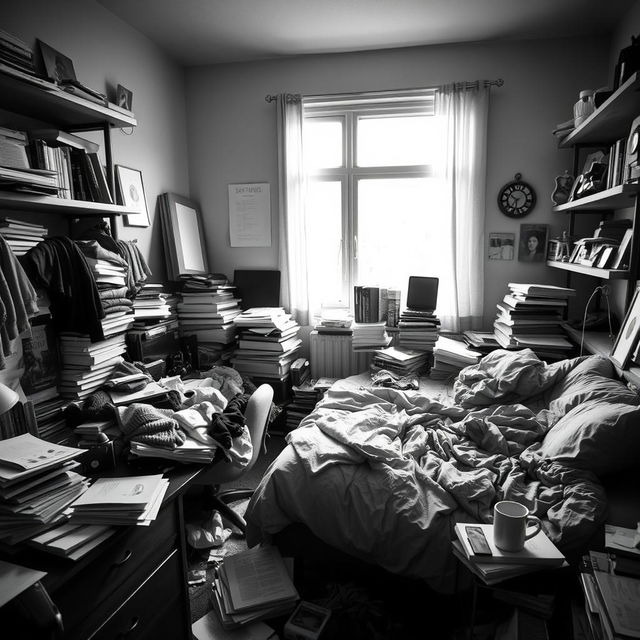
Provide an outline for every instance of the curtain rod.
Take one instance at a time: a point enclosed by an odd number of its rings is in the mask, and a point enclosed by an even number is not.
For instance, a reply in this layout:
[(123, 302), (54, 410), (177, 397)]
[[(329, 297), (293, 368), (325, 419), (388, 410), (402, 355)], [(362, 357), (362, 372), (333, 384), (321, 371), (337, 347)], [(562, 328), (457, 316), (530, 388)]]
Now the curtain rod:
[[(495, 80), (471, 81), (466, 81), (453, 83), (457, 88), (464, 89), (470, 89), (479, 86), (481, 81), (485, 88), (492, 86), (500, 87), (504, 85), (504, 81), (501, 77)], [(368, 95), (375, 94), (382, 95), (385, 93), (418, 92), (438, 87), (430, 87), (425, 89), (404, 89), (392, 90), (388, 92), (383, 91), (379, 92), (363, 92)], [(270, 103), (277, 100), (277, 95), (266, 94), (265, 101)], [(354, 93), (352, 94), (330, 94), (324, 97), (337, 97), (343, 95), (358, 95), (358, 93)], [(292, 94), (284, 94), (287, 95), (294, 95)]]

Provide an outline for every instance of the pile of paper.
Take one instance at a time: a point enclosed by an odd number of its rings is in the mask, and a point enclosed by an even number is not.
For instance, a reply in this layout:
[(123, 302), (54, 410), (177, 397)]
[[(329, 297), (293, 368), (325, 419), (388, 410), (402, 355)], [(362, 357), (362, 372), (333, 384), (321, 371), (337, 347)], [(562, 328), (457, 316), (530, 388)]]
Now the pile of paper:
[(9, 544), (16, 544), (42, 532), (56, 524), (65, 522), (68, 518), (66, 511), (70, 504), (88, 489), (88, 480), (73, 470), (79, 466), (73, 459), (85, 452), (81, 449), (54, 444), (28, 434), (22, 435), (0, 441), (0, 540)]
[(117, 525), (149, 525), (157, 516), (169, 483), (161, 474), (109, 478), (105, 477), (99, 478), (76, 500), (71, 505), (71, 523)]
[(294, 607), (299, 597), (284, 560), (275, 546), (257, 546), (249, 550), (225, 557), (219, 566), (213, 583), (212, 598), (215, 609), (223, 626), (228, 629), (233, 628), (253, 622), (289, 613)]
[(460, 341), (445, 337), (440, 335), (434, 348), (434, 364), (431, 369), (430, 376), (436, 379), (446, 379), (450, 377), (455, 376), (464, 368), (470, 365), (476, 364), (482, 356), (482, 353), (468, 348), (465, 342)]

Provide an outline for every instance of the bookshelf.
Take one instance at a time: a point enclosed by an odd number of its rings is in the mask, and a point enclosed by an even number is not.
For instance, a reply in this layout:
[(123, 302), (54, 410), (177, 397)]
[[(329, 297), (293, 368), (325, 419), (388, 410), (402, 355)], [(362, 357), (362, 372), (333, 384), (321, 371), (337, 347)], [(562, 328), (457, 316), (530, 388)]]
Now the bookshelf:
[[(102, 105), (63, 91), (54, 84), (11, 69), (0, 63), (0, 108), (2, 112), (1, 125), (21, 130), (29, 129), (22, 125), (25, 118), (52, 126), (68, 132), (97, 131), (102, 133), (104, 143), (102, 147), (105, 155), (107, 179), (112, 196), (116, 199), (110, 134), (113, 127), (137, 127), (137, 121), (132, 112), (126, 112), (112, 105)], [(115, 221), (117, 216), (136, 213), (124, 206), (6, 191), (0, 191), (0, 212), (7, 211), (50, 213), (70, 218), (89, 216), (108, 219), (115, 238)]]

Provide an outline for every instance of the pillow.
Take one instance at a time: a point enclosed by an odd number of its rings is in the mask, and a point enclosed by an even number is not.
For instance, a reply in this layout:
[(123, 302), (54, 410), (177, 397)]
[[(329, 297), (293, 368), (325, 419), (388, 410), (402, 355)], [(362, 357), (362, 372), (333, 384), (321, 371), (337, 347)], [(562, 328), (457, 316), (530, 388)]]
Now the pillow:
[(615, 379), (615, 369), (608, 358), (600, 356), (590, 356), (581, 361), (562, 379), (554, 386), (549, 395), (549, 409), (554, 416), (561, 417), (579, 405), (591, 400), (596, 400), (626, 404), (637, 406), (640, 402), (640, 396), (628, 388), (622, 381)]
[(560, 462), (570, 467), (591, 471), (600, 476), (622, 471), (633, 466), (637, 466), (640, 459), (640, 407), (620, 402), (589, 401), (575, 407), (559, 420), (546, 435), (537, 453), (544, 458)]

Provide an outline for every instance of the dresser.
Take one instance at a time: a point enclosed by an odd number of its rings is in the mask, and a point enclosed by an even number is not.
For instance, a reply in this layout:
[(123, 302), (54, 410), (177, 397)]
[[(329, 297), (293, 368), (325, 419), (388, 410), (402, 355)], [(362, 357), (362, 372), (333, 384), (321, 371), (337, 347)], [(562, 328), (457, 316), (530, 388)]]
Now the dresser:
[[(180, 466), (164, 473), (170, 483), (157, 518), (150, 526), (122, 526), (118, 532), (78, 561), (64, 560), (42, 552), (23, 550), (3, 557), (11, 562), (47, 572), (41, 581), (62, 616), (65, 640), (145, 639), (149, 638), (191, 639), (191, 629), (183, 503), (183, 495), (204, 468)], [(145, 470), (124, 467), (111, 473), (117, 476), (144, 474)], [(0, 622), (13, 622), (9, 628), (19, 628), (20, 620), (7, 621), (0, 609)], [(159, 473), (155, 467), (150, 473)]]

